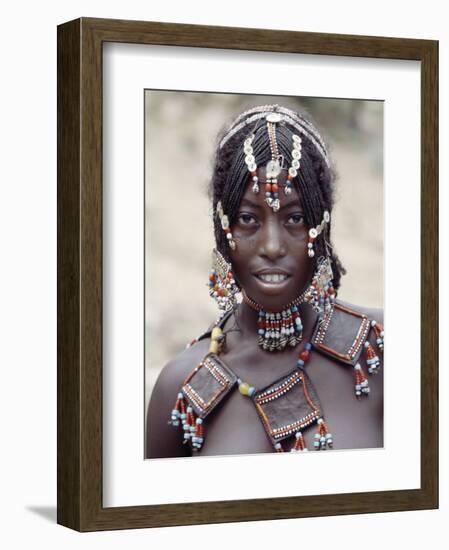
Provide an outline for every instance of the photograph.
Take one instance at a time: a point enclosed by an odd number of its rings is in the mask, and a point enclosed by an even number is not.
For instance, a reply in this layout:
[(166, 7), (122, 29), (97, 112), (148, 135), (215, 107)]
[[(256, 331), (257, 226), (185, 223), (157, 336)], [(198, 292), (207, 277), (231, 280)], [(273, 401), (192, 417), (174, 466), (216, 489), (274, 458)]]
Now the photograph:
[(146, 459), (382, 448), (384, 444), (383, 365), (384, 331), (384, 215), (383, 162), (384, 102), (377, 100), (253, 95), (145, 89), (145, 141), (145, 455)]

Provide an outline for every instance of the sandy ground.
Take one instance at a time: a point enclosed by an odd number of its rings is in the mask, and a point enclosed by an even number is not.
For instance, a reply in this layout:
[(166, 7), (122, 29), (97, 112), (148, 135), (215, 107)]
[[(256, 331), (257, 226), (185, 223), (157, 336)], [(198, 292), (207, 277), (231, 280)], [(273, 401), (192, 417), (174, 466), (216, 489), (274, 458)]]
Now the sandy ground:
[(383, 164), (383, 105), (379, 102), (320, 99), (297, 101), (261, 97), (150, 91), (146, 96), (146, 178), (145, 182), (146, 232), (146, 291), (145, 306), (146, 314), (145, 371), (147, 403), (156, 379), (162, 367), (182, 350), (188, 342), (205, 330), (216, 317), (216, 307), (208, 295), (207, 282), (213, 238), (207, 190), (218, 129), (246, 106), (276, 102), (296, 108), (304, 106), (319, 125), (330, 146), (332, 158), (338, 174), (337, 187), (337, 203), (333, 213), (333, 243), (347, 271), (339, 295), (341, 299), (364, 306), (383, 307)]

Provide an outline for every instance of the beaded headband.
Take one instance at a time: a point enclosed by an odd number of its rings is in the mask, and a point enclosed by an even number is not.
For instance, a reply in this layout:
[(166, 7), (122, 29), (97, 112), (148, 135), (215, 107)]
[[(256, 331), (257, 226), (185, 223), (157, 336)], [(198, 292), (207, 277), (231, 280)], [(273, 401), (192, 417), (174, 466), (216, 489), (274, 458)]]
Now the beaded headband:
[(280, 120), (290, 125), (300, 134), (310, 140), (322, 157), (328, 167), (330, 166), (330, 163), (326, 147), (322, 138), (316, 129), (307, 121), (297, 115), (294, 111), (278, 105), (266, 105), (253, 108), (239, 115), (232, 124), (220, 142), (219, 149), (222, 149), (229, 139), (230, 139), (243, 128), (261, 119), (266, 118), (268, 113), (275, 113), (280, 116)]
[[(229, 139), (246, 126), (265, 118), (270, 147), (271, 159), (265, 166), (265, 201), (276, 213), (280, 208), (278, 177), (284, 167), (284, 158), (279, 152), (276, 134), (276, 124), (288, 124), (294, 128), (297, 133), (292, 135), (291, 165), (288, 169), (288, 173), (284, 188), (285, 195), (289, 195), (292, 190), (292, 181), (297, 175), (300, 165), (302, 142), (301, 134), (312, 142), (328, 166), (329, 161), (326, 149), (322, 138), (313, 126), (292, 111), (278, 105), (267, 105), (248, 110), (237, 118), (221, 141), (219, 148), (221, 149)], [(257, 172), (257, 164), (252, 145), (255, 137), (254, 131), (244, 140), (243, 147), (245, 158), (245, 163), (253, 181), (252, 191), (257, 194), (260, 190)]]

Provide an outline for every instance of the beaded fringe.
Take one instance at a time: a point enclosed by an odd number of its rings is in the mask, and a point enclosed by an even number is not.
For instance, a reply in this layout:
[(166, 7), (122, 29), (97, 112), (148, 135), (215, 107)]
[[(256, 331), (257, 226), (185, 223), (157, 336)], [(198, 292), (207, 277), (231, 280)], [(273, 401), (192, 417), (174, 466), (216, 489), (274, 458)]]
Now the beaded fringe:
[(172, 411), (170, 424), (174, 426), (179, 426), (181, 423), (184, 434), (184, 444), (189, 443), (193, 451), (198, 451), (201, 447), (204, 441), (203, 424), (202, 418), (196, 417), (192, 408), (190, 405), (186, 405), (184, 395), (180, 392), (178, 394), (174, 409)]

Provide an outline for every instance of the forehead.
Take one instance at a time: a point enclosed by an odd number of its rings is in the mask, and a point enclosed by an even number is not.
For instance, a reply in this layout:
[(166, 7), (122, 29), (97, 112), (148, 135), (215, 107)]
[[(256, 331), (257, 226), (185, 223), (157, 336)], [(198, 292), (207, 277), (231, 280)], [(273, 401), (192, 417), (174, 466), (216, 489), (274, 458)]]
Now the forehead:
[[(246, 206), (263, 207), (271, 211), (272, 211), (265, 201), (265, 185), (266, 181), (265, 176), (265, 168), (261, 168), (258, 170), (259, 184), (260, 189), (258, 194), (252, 191), (253, 181), (249, 174), (244, 194), (243, 194), (240, 206)], [(279, 175), (278, 179), (279, 185), (279, 197), (281, 209), (291, 207), (298, 207), (303, 208), (302, 199), (295, 185), (292, 186), (292, 191), (290, 195), (285, 195), (284, 190), (284, 186), (287, 174), (286, 171)]]

